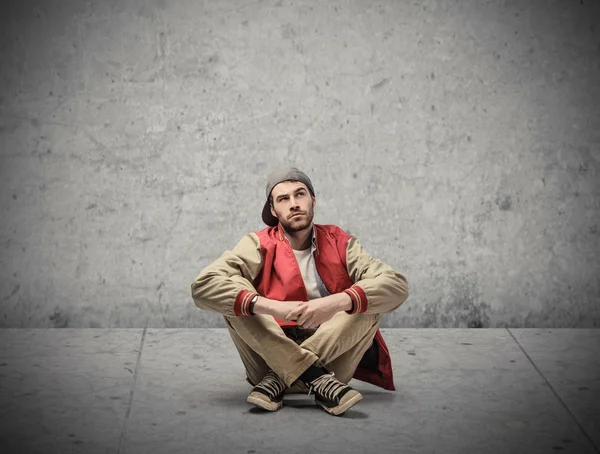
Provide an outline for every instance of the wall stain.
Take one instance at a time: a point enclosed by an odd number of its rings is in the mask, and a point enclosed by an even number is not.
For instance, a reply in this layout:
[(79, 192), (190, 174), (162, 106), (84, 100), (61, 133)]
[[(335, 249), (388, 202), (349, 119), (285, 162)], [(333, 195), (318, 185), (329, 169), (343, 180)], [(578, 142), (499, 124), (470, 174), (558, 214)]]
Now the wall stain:
[(49, 321), (53, 322), (54, 328), (67, 328), (69, 325), (69, 320), (70, 318), (68, 314), (64, 315), (63, 314), (60, 310), (61, 309), (56, 308), (53, 313), (49, 317)]
[(503, 197), (498, 197), (496, 200), (496, 205), (498, 205), (499, 209), (503, 211), (506, 211), (510, 209), (512, 205), (512, 200), (510, 196), (507, 195)]
[(443, 307), (444, 312), (440, 317), (441, 324), (437, 326), (460, 328), (464, 327), (471, 328), (481, 328), (490, 327), (490, 319), (489, 315), (490, 309), (489, 305), (480, 301), (481, 296), (473, 279), (466, 276), (450, 277), (450, 287), (451, 289), (450, 302)]
[(5, 301), (11, 298), (18, 292), (20, 288), (20, 284), (17, 284), (13, 289), (11, 293), (6, 297), (1, 300), (4, 301)]
[(371, 86), (371, 91), (377, 90), (378, 89), (389, 83), (390, 79), (391, 78), (385, 78)]

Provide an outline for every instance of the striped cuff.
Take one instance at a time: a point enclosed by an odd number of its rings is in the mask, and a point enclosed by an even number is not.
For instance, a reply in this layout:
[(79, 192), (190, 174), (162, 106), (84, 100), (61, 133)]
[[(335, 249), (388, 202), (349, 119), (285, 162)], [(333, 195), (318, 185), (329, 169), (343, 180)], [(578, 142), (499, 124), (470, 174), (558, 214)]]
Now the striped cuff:
[(351, 314), (364, 313), (368, 307), (368, 301), (366, 295), (364, 291), (361, 287), (355, 285), (343, 291), (351, 297), (353, 304), (353, 310), (347, 313)]
[(236, 316), (250, 316), (251, 314), (249, 308), (250, 303), (253, 297), (258, 295), (257, 293), (246, 290), (241, 290), (238, 294), (234, 303), (234, 312)]

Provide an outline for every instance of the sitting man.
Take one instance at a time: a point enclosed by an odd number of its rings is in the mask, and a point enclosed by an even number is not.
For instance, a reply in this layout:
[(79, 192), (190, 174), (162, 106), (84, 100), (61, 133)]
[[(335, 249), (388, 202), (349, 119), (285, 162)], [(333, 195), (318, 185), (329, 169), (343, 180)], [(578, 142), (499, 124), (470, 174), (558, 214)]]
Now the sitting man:
[(275, 411), (282, 407), (284, 393), (309, 391), (319, 406), (332, 415), (341, 415), (362, 399), (362, 395), (347, 384), (353, 378), (395, 391), (389, 352), (379, 330), (381, 316), (398, 308), (409, 297), (406, 277), (368, 254), (356, 239), (335, 225), (312, 224), (316, 199), (312, 183), (304, 173), (294, 167), (274, 171), (268, 178), (262, 219), (269, 227), (260, 231), (246, 234), (233, 249), (202, 270), (191, 286), (193, 301), (198, 308), (217, 312), (223, 315), (230, 334), (245, 368), (248, 382), (254, 387), (248, 398), (248, 402), (266, 410)]

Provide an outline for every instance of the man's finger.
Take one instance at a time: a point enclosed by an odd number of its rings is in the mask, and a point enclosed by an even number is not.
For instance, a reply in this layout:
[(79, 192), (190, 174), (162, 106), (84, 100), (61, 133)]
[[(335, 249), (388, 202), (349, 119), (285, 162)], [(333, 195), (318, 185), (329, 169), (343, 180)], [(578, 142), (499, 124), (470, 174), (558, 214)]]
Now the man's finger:
[(287, 316), (286, 315), (286, 320), (292, 320), (298, 318), (299, 315), (303, 312), (304, 308), (302, 306), (298, 306), (300, 307), (295, 308), (289, 312)]
[(300, 325), (304, 325), (305, 323), (309, 318), (312, 314), (308, 314), (305, 312), (298, 318), (297, 323)]
[(287, 321), (292, 320), (296, 317), (295, 314), (296, 309), (292, 309), (285, 317), (286, 322)]

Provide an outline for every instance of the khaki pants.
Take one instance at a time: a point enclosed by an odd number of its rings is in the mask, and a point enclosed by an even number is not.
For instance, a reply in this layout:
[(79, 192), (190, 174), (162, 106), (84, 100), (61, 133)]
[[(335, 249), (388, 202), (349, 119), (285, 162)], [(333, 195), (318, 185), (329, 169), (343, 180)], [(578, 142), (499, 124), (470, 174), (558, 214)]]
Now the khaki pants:
[(300, 382), (294, 383), (309, 366), (316, 362), (334, 373), (338, 380), (345, 383), (350, 381), (364, 354), (372, 344), (381, 319), (381, 314), (358, 314), (350, 315), (344, 312), (338, 312), (329, 320), (316, 329), (305, 334), (306, 339), (294, 340), (295, 334), (300, 336), (307, 331), (300, 328), (290, 330), (281, 328), (272, 316), (259, 314), (252, 316), (224, 317), (234, 344), (246, 369), (247, 381), (254, 386), (262, 380), (270, 368), (289, 386), (285, 393), (307, 392), (306, 387)]

